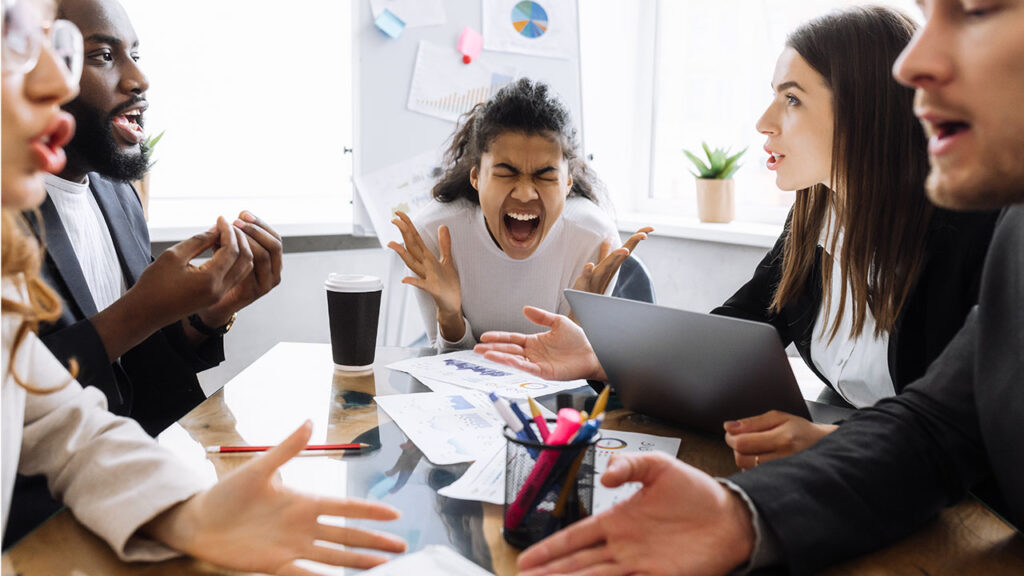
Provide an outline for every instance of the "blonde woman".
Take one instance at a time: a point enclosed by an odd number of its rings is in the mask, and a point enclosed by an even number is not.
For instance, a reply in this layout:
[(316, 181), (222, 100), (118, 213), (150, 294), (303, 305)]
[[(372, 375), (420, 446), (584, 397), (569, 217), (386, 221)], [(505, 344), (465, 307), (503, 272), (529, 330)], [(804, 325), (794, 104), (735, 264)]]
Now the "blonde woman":
[[(186, 474), (172, 455), (157, 445), (134, 421), (109, 414), (101, 391), (82, 388), (36, 337), (34, 328), (59, 314), (59, 302), (52, 290), (39, 280), (40, 250), (18, 213), (38, 206), (44, 196), (43, 171), (59, 172), (65, 160), (62, 147), (73, 135), (73, 121), (59, 106), (75, 97), (83, 54), (81, 36), (72, 23), (54, 19), (55, 5), (44, 0), (3, 0), (2, 129), (2, 444), (3, 525), (6, 529), (15, 472), (46, 475), (50, 490), (67, 504), (76, 518), (103, 539), (125, 560), (159, 560), (185, 553), (234, 570), (305, 576), (313, 573), (294, 564), (299, 559), (363, 568), (383, 563), (386, 558), (353, 550), (357, 547), (394, 552), (404, 551), (404, 543), (389, 536), (356, 529), (327, 526), (317, 521), (321, 514), (387, 520), (397, 518), (397, 511), (381, 504), (303, 495), (281, 485), (275, 470), (304, 447), (312, 430), (308, 421), (273, 451), (246, 464), (210, 488)], [(230, 229), (211, 230), (224, 242), (235, 241)], [(348, 546), (344, 551), (315, 542), (328, 541)]]

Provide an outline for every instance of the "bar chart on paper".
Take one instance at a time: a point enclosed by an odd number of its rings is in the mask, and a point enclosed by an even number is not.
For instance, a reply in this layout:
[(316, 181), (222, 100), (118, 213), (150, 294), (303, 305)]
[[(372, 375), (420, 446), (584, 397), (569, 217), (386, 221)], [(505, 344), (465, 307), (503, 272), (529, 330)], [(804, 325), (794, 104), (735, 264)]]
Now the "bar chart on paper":
[(442, 113), (459, 115), (472, 108), (475, 104), (486, 101), (503, 86), (512, 80), (512, 77), (500, 74), (493, 74), (490, 85), (484, 86), (478, 86), (467, 91), (451, 93), (437, 98), (420, 98), (417, 103), (422, 107), (436, 109)]
[(478, 103), (484, 102), (515, 78), (514, 68), (490, 66), (485, 62), (475, 60), (471, 66), (462, 62), (461, 57), (455, 50), (427, 42), (420, 42), (415, 68), (407, 106), (411, 110), (451, 121), (457, 121), (459, 117)]

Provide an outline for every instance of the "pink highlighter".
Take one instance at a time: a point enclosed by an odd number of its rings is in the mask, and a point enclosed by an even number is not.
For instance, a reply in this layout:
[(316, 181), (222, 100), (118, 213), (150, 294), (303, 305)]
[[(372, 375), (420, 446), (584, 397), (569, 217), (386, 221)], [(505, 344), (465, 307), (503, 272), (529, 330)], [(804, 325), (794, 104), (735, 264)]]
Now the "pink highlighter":
[[(514, 530), (518, 527), (534, 502), (561, 453), (556, 450), (546, 450), (540, 456), (520, 490), (516, 498), (508, 507), (505, 518), (505, 528)], [(583, 422), (579, 412), (570, 408), (563, 408), (558, 412), (555, 430), (551, 434), (546, 443), (552, 445), (566, 444), (578, 430)]]

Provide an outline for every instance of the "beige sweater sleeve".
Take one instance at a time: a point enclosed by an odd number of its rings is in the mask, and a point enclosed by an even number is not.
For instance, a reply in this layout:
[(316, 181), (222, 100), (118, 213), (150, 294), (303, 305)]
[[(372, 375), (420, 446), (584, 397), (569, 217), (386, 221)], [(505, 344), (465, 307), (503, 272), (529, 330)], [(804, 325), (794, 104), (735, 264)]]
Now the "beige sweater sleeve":
[[(45, 474), (51, 493), (66, 503), (77, 519), (108, 543), (123, 560), (160, 560), (176, 556), (176, 552), (138, 534), (140, 527), (168, 508), (187, 499), (205, 487), (205, 482), (191, 474), (170, 452), (156, 444), (135, 421), (107, 412), (105, 396), (94, 388), (83, 389), (75, 380), (68, 385), (51, 394), (26, 394), (20, 458), (17, 471), (26, 474)], [(29, 335), (17, 356), (18, 364), (27, 370), (32, 383), (60, 383), (70, 378), (65, 369), (34, 335)]]

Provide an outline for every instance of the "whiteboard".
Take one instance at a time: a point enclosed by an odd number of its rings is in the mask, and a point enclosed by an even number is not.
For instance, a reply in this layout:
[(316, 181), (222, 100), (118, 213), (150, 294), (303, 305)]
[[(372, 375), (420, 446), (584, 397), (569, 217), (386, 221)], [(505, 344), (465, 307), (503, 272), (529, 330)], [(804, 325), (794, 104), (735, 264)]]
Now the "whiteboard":
[[(399, 38), (392, 39), (375, 28), (369, 0), (353, 0), (353, 82), (354, 86), (353, 113), (353, 171), (355, 176), (374, 172), (431, 150), (442, 150), (456, 125), (450, 122), (408, 110), (407, 105), (417, 51), (421, 39), (454, 49), (463, 27), (468, 26), (483, 33), (482, 0), (444, 0), (446, 23), (438, 25), (405, 29)], [(579, 43), (568, 59), (555, 59), (484, 50), (479, 58), (483, 61), (516, 67), (518, 75), (547, 83), (569, 109), (582, 143), (582, 103), (580, 93)], [(353, 196), (353, 233), (371, 235), (375, 234), (357, 193)], [(547, 2), (576, 2), (576, 0), (543, 0)]]

